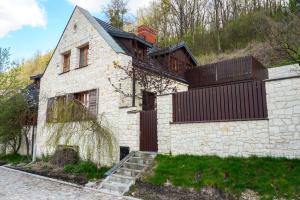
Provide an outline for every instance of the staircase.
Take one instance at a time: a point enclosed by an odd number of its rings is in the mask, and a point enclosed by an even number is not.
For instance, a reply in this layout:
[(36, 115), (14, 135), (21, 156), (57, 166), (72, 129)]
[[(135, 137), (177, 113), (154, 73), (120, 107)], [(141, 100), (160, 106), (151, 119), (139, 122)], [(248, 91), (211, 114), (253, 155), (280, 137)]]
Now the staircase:
[(134, 184), (136, 179), (138, 178), (145, 169), (147, 169), (153, 161), (156, 155), (156, 153), (135, 151), (136, 152), (132, 152), (125, 157), (120, 163), (115, 166), (104, 175), (108, 175), (107, 176), (98, 187), (102, 192), (107, 193), (119, 195), (122, 195), (127, 192), (130, 188), (130, 186)]

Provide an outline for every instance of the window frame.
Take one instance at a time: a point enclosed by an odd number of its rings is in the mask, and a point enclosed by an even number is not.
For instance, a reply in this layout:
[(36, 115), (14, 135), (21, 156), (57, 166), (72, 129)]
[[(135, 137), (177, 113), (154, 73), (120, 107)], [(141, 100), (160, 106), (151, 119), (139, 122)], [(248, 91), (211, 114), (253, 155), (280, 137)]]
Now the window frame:
[[(89, 51), (90, 47), (89, 44), (86, 44), (78, 48), (79, 50), (79, 68), (82, 68), (88, 66), (89, 58)], [(82, 52), (84, 55), (83, 54), (84, 58), (85, 63), (82, 63)]]
[[(68, 51), (62, 54), (63, 59), (62, 66), (62, 73), (65, 73), (70, 71), (71, 59), (71, 51)], [(65, 61), (68, 59), (68, 62)], [(68, 66), (65, 65), (68, 63)]]

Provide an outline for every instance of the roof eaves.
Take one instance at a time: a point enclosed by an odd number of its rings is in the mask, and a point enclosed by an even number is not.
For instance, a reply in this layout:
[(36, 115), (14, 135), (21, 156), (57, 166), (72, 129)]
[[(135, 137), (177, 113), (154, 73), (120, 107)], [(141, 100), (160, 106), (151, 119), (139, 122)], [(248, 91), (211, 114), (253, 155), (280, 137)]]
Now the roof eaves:
[(194, 63), (195, 65), (199, 65), (198, 64), (197, 60), (196, 60), (188, 46), (183, 42), (179, 42), (181, 43), (172, 46), (161, 49), (156, 49), (151, 52), (149, 52), (149, 55), (154, 56), (158, 55), (167, 54), (177, 50), (181, 48), (184, 48), (190, 56), (190, 57)]
[(96, 20), (88, 11), (80, 7), (77, 8), (81, 11), (81, 13), (85, 15), (85, 16), (98, 32), (104, 39), (112, 48), (115, 52), (120, 53), (125, 53), (125, 52), (112, 37)]

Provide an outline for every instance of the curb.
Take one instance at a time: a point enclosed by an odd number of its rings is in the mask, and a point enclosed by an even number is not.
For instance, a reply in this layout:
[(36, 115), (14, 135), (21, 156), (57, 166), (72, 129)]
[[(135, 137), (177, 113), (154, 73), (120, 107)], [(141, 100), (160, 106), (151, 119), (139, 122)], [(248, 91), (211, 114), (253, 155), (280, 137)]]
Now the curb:
[(16, 172), (27, 175), (28, 176), (34, 177), (50, 181), (62, 184), (71, 186), (79, 188), (84, 188), (83, 186), (76, 184), (64, 181), (51, 178), (43, 176), (38, 175), (36, 174), (30, 173), (15, 169), (12, 168), (7, 165), (3, 165), (5, 166), (0, 166), (0, 168), (1, 168), (11, 171)]
[(125, 198), (129, 200), (142, 200), (136, 198), (127, 196), (123, 196), (107, 193), (105, 193), (93, 188), (87, 187), (72, 183), (64, 181), (51, 178), (34, 174), (30, 173), (15, 169), (10, 168), (8, 165), (2, 165), (4, 166), (0, 166), (0, 168), (10, 171), (15, 172), (29, 176), (34, 177), (41, 179), (47, 180), (49, 181), (74, 187), (88, 191), (91, 191), (99, 193), (108, 195), (117, 197), (121, 197)]

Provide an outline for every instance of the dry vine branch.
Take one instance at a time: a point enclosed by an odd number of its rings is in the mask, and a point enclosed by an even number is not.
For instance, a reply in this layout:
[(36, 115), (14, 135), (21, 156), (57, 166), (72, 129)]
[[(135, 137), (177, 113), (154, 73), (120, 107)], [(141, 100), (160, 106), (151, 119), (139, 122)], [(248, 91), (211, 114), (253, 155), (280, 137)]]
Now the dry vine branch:
[(69, 145), (75, 141), (84, 148), (86, 148), (86, 152), (89, 154), (95, 155), (99, 158), (106, 155), (107, 152), (112, 158), (116, 149), (116, 142), (114, 137), (110, 129), (103, 125), (103, 113), (98, 121), (97, 117), (90, 113), (79, 101), (73, 100), (67, 100), (66, 102), (58, 101), (54, 104), (53, 111), (49, 115), (51, 118), (53, 120), (46, 124), (46, 126), (49, 130), (50, 135), (47, 141), (47, 144), (52, 147), (56, 148), (62, 141), (64, 145)]
[(166, 92), (176, 92), (178, 88), (176, 86), (176, 82), (173, 80), (167, 77), (164, 71), (152, 72), (149, 70), (142, 69), (134, 66), (133, 67), (130, 61), (127, 65), (120, 65), (119, 63), (115, 62), (114, 61), (114, 66), (117, 70), (118, 69), (125, 73), (124, 74), (125, 76), (117, 79), (116, 83), (117, 81), (118, 85), (110, 78), (108, 78), (109, 81), (111, 85), (115, 90), (117, 92), (125, 96), (126, 97), (136, 97), (140, 99), (142, 98), (142, 93), (134, 93), (125, 88), (122, 88), (122, 85), (119, 84), (129, 80), (135, 82), (135, 84), (141, 87), (141, 89), (147, 91), (155, 93), (158, 95), (160, 95)]

